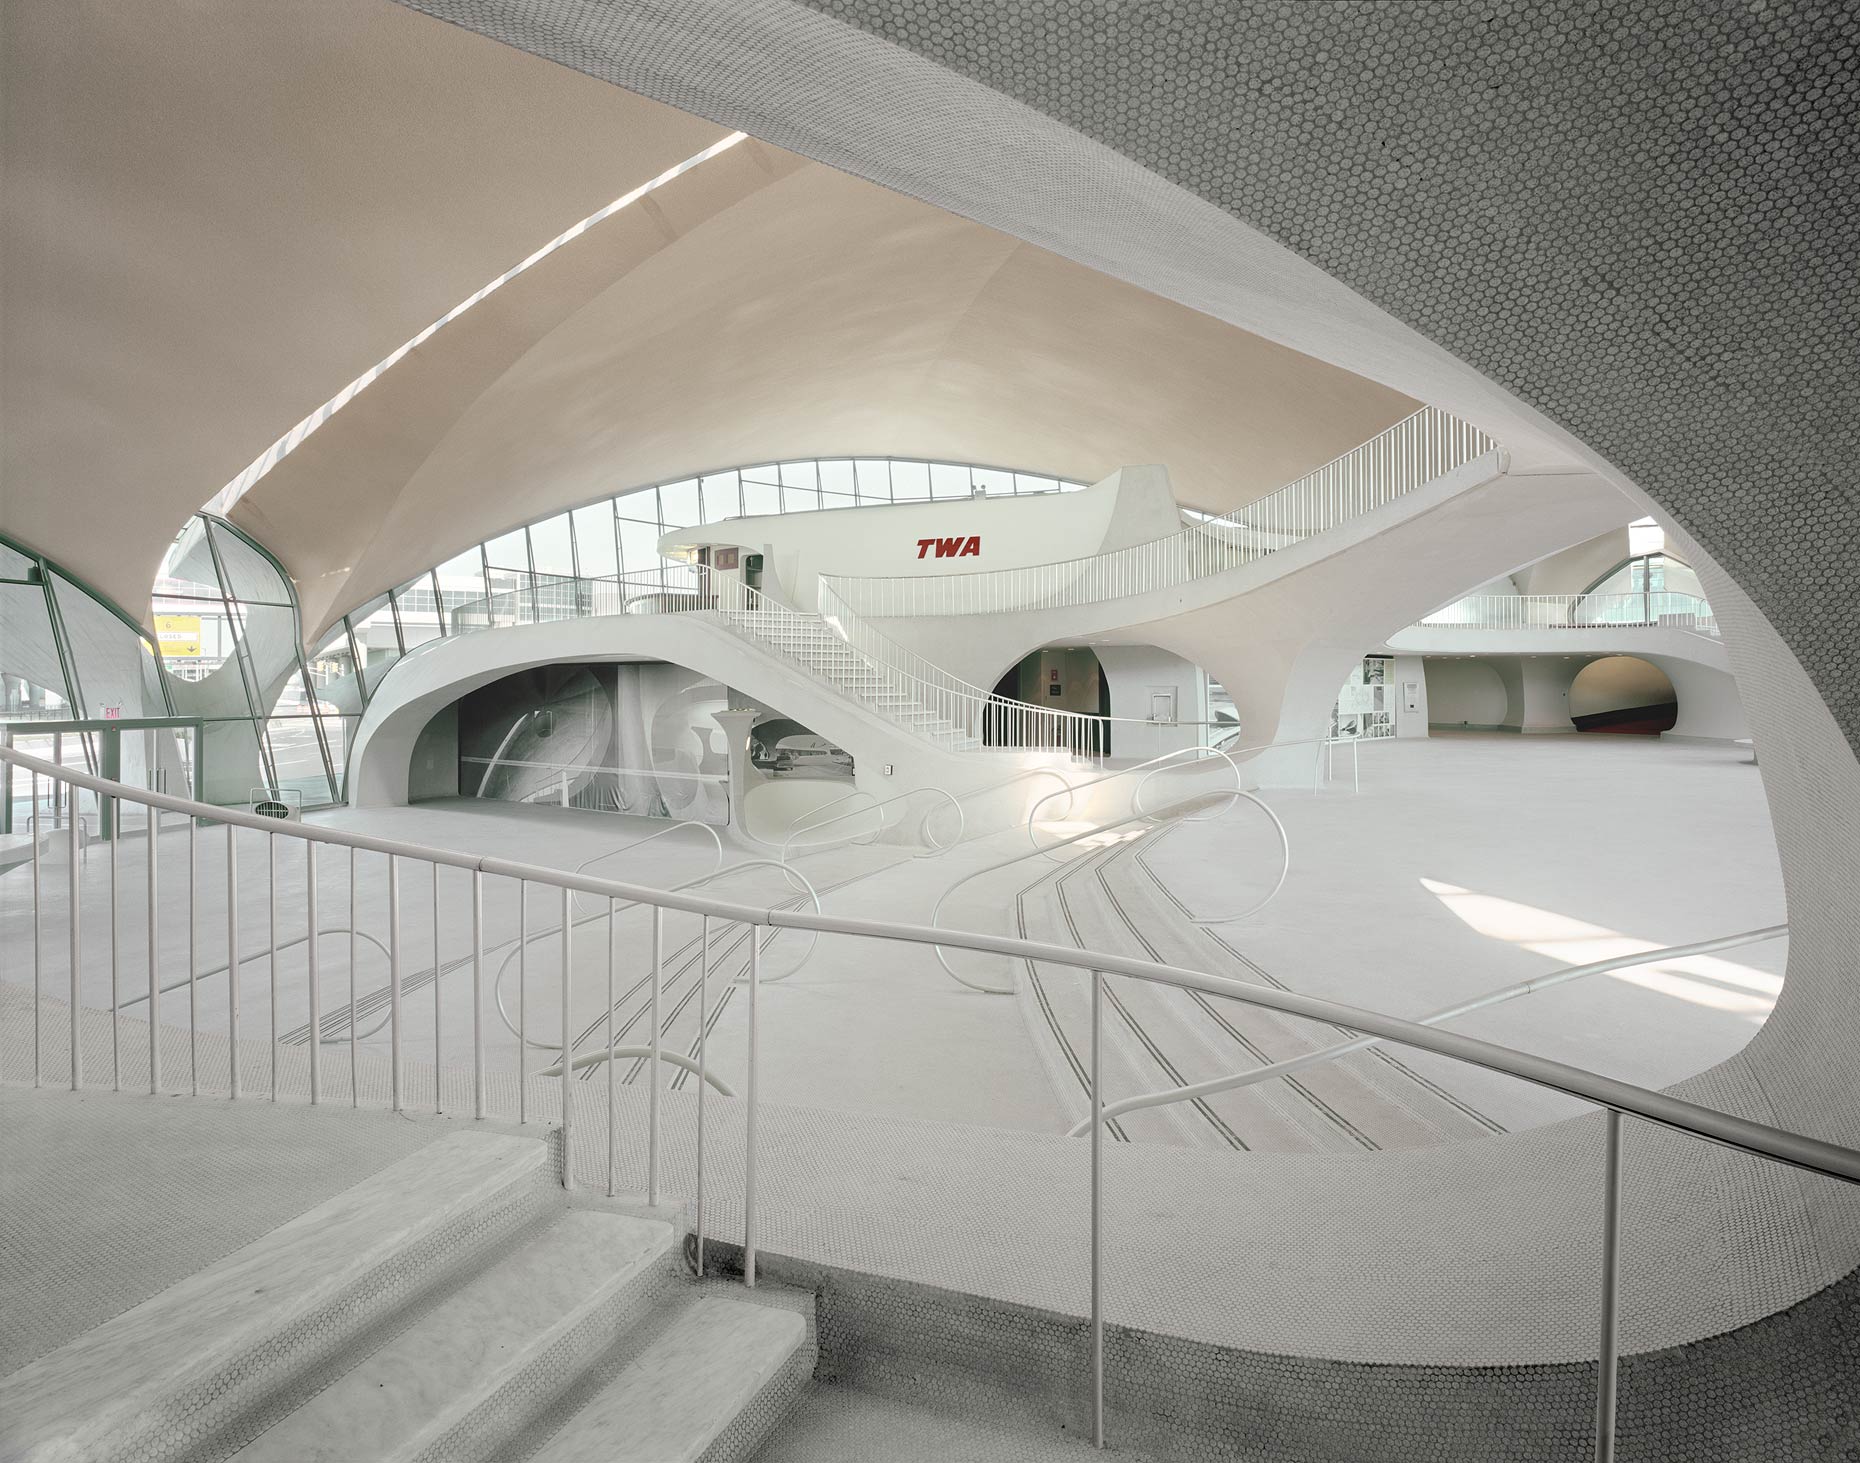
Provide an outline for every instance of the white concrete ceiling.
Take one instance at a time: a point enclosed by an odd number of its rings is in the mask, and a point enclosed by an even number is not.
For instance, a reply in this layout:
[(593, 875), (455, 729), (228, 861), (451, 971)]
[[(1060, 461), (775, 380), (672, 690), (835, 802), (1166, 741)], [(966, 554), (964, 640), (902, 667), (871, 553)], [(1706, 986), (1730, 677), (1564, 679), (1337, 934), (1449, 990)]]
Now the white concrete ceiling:
[(617, 215), (451, 324), (342, 411), (240, 500), (233, 517), (280, 554), (299, 580), (310, 626), (507, 527), (604, 494), (712, 467), (789, 457), (896, 454), (1021, 466), (1092, 481), (1127, 463), (1165, 462), (1183, 499), (1214, 509), (1237, 506), (1349, 448), (1414, 408), (1406, 397), (987, 228), (819, 165), (747, 143), (655, 192), (651, 214)]
[(378, 0), (6, 0), (0, 19), (0, 526), (72, 567), (134, 613), (142, 612), (162, 553), (182, 519), (301, 418), (405, 340), (568, 225), (726, 133), (725, 129)]
[[(723, 128), (378, 0), (19, 1), (5, 11), (4, 363), (0, 375), (0, 522), (140, 614), (163, 549), (183, 518), (302, 417), (459, 301), (583, 216), (725, 135)], [(786, 456), (877, 452), (995, 462), (1092, 479), (1128, 462), (1166, 462), (1186, 500), (1221, 509), (1246, 500), (1363, 439), (1413, 407), (1395, 392), (977, 224), (770, 148), (728, 152), (604, 225), (437, 334), (335, 418), (241, 502), (237, 516), (278, 552), (306, 589), (307, 626), (497, 530), (600, 494), (707, 467)]]

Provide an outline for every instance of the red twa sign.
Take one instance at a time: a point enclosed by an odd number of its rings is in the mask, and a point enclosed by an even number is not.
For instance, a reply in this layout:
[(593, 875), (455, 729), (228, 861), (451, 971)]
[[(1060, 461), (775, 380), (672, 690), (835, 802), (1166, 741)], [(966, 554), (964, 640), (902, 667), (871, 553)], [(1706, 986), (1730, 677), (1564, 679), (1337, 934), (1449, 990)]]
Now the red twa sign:
[(936, 558), (980, 556), (980, 536), (958, 537), (925, 538), (917, 540), (917, 558), (921, 560), (926, 558), (933, 549)]

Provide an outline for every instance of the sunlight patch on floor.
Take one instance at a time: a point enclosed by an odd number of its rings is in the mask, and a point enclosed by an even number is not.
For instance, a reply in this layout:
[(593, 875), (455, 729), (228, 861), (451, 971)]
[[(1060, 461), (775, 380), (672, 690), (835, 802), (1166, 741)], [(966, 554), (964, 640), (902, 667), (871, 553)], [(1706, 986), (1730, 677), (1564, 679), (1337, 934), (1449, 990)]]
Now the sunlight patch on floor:
[[(1566, 965), (1586, 964), (1663, 948), (1659, 942), (1645, 940), (1552, 911), (1423, 877), (1419, 883), (1474, 932), (1544, 955)], [(1604, 977), (1632, 984), (1678, 1000), (1739, 1016), (1759, 1026), (1773, 1007), (1784, 981), (1781, 976), (1713, 956), (1696, 956), (1611, 972)]]

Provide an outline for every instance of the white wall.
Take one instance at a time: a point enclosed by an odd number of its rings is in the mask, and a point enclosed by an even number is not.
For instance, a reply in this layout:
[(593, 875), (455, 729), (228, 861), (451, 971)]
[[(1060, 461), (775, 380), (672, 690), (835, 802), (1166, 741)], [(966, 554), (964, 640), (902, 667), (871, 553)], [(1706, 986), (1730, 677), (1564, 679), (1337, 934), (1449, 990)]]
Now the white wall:
[[(1178, 723), (1201, 722), (1208, 718), (1205, 678), (1199, 667), (1189, 660), (1154, 646), (1124, 645), (1101, 645), (1093, 647), (1110, 690), (1110, 712), (1113, 717), (1144, 720), (1150, 716), (1152, 691), (1173, 691)], [(1113, 734), (1112, 755), (1150, 757), (1201, 742), (1200, 727), (1190, 725), (1146, 729), (1120, 728)], [(1140, 746), (1124, 745), (1134, 738), (1142, 742)]]
[[(1399, 738), (1425, 738), (1428, 734), (1430, 707), (1425, 662), (1421, 656), (1397, 656), (1392, 658), (1389, 669), (1390, 687), (1389, 694), (1394, 714), (1395, 735)], [(1413, 690), (1415, 703), (1412, 710), (1407, 706), (1410, 686)]]
[(1482, 659), (1429, 658), (1423, 660), (1428, 720), (1435, 727), (1495, 728), (1504, 725), (1509, 705), (1506, 687), (1498, 672), (1489, 661)]
[(458, 705), (454, 702), (441, 710), (420, 730), (411, 755), (408, 784), (408, 801), (459, 796)]
[(1590, 662), (1575, 676), (1569, 691), (1569, 713), (1572, 718), (1610, 711), (1656, 705), (1676, 699), (1675, 686), (1664, 671), (1647, 661), (1628, 655), (1615, 655)]
[[(817, 576), (911, 576), (969, 573), (1080, 557), (1177, 532), (1182, 521), (1164, 468), (1125, 468), (1085, 490), (1017, 497), (971, 497), (732, 519), (668, 533), (660, 540), (661, 552), (672, 553), (703, 545), (735, 545), (765, 555), (764, 590), (806, 611), (816, 609), (815, 583)], [(977, 539), (980, 552), (939, 559), (935, 546), (920, 554), (922, 539)]]
[(1564, 549), (1517, 570), (1510, 576), (1520, 593), (1544, 595), (1578, 594), (1630, 556), (1628, 530), (1626, 525)]

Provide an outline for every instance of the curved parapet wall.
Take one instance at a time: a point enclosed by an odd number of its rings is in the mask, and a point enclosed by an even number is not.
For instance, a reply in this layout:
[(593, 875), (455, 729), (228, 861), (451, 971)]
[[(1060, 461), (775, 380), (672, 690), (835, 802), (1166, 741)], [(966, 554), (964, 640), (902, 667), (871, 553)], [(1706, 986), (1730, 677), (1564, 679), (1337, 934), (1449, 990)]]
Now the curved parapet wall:
[[(1550, 657), (1588, 661), (1619, 655), (1639, 657), (1658, 667), (1672, 683), (1677, 695), (1679, 719), (1667, 735), (1718, 740), (1743, 739), (1751, 734), (1724, 640), (1690, 630), (1661, 625), (1607, 625), (1525, 629), (1479, 629), (1422, 623), (1388, 637), (1386, 647), (1397, 654), (1432, 657), (1517, 658)], [(1565, 680), (1572, 679), (1580, 667), (1570, 666)]]
[(669, 615), (613, 616), (516, 626), (430, 643), (398, 663), (372, 699), (350, 756), (350, 802), (357, 807), (406, 803), (415, 745), (430, 719), (466, 693), (518, 671), (538, 666), (623, 661), (661, 661), (689, 667), (796, 718), (852, 755), (860, 785), (872, 789), (941, 785), (961, 789), (1002, 776), (998, 757), (943, 752), (826, 687), (808, 680), (704, 612)]
[[(1790, 112), (1744, 82), (1754, 54), (1795, 75), (1805, 55), (1843, 75), (1832, 31), (1815, 38), (1768, 13), (1725, 11), (1710, 23), (1725, 44), (1702, 50), (1691, 17), (1667, 16), (1655, 29), (1700, 107), (1719, 85), (1754, 125), (1724, 131), (1723, 150), (1744, 155), (1701, 191), (1695, 169), (1671, 168), (1698, 113), (1693, 106), (1623, 106), (1622, 97), (1649, 98), (1644, 55), (1554, 9), (1480, 26), (1447, 12), (1417, 31), (1405, 13), (1356, 7), (1283, 8), (1231, 48), (1231, 86), (1269, 97), (1231, 128), (1209, 129), (1190, 92), (1134, 109), (1097, 28), (1116, 27), (1118, 55), (1154, 41), (1185, 67), (1210, 54), (1208, 29), (1177, 8), (1028, 8), (931, 30), (908, 8), (840, 7), (854, 25), (795, 4), (689, 5), (629, 15), (593, 47), (540, 5), (512, 5), (496, 16), (447, 0), (420, 3), (649, 95), (670, 88), (711, 115), (749, 120), (770, 136), (1012, 231), (1060, 241), (1078, 257), (1392, 382), (1486, 426), (1530, 466), (1581, 464), (1625, 489), (1631, 477), (1681, 524), (1706, 527), (1713, 556), (1760, 594), (1773, 623), (1729, 583), (1708, 585), (1752, 717), (1788, 886), (1793, 935), (1788, 984), (1770, 1022), (1739, 1058), (1684, 1085), (1694, 1094), (1853, 1144), (1860, 1128), (1846, 1035), (1860, 1025), (1851, 954), (1860, 944), (1860, 737), (1849, 548), (1860, 530), (1827, 490), (1822, 438), (1801, 428), (1801, 407), (1840, 377), (1842, 309), (1826, 252), (1802, 276), (1810, 341), (1778, 357), (1751, 344), (1775, 339), (1775, 293), (1750, 289), (1751, 265), (1775, 239), (1776, 155), (1806, 198), (1829, 193), (1831, 157), (1785, 141)], [(1630, 1293), (1694, 1302), (1643, 1327), (1630, 1306), (1629, 1349), (1728, 1330), (1787, 1305), (1847, 1271), (1860, 1256), (1860, 1231), (1850, 1202), (1725, 1164), (1663, 1232), (1629, 1207)], [(1492, 1223), (1470, 1246), (1418, 1243), (1418, 1274), (1451, 1283), (1463, 1307), (1519, 1291), (1518, 1238)], [(1507, 165), (1468, 168), (1465, 133), (1430, 116), (1402, 130), (1417, 166), (1387, 169), (1354, 145), (1468, 73), (1499, 78), (1471, 117), (1478, 154)], [(1746, 300), (1743, 310), (1672, 313), (1677, 261), (1628, 247), (1638, 219), (1695, 217), (1703, 209), (1725, 224), (1676, 233), (1673, 249), (1698, 265), (1693, 296)], [(1470, 1311), (1358, 1309), (1342, 1303), (1390, 1361), (1450, 1332)], [(1320, 1258), (1282, 1301), (1296, 1312), (1335, 1284), (1320, 1261), (1365, 1249), (1362, 1235), (1324, 1215), (1295, 1244)], [(1593, 1314), (1594, 1290), (1559, 1273), (1523, 1306), (1512, 1342), (1528, 1348), (1546, 1309)], [(1545, 89), (1518, 73), (1522, 41), (1585, 58), (1572, 86)], [(1594, 1174), (1600, 1135), (1589, 1123), (1549, 1132), (1568, 1174)], [(1845, 89), (1828, 85), (1805, 110), (1823, 135), (1843, 133)], [(1493, 1215), (1482, 1191), (1441, 1185), (1418, 1222), (1429, 1228), (1454, 1202)], [(1558, 247), (1519, 251), (1508, 231), (1468, 229), (1470, 218), (1523, 220)], [(1571, 1243), (1591, 1273), (1599, 1199), (1590, 1191)], [(1816, 580), (1796, 574), (1805, 524), (1830, 536)], [(1358, 84), (1339, 88), (1316, 73), (1335, 54), (1362, 59)], [(1546, 156), (1609, 172), (1611, 187), (1576, 187)], [(1669, 1177), (1665, 1161), (1642, 1175), (1649, 1190)], [(1002, 59), (1036, 55), (1051, 64), (1002, 68)], [(1609, 307), (1597, 308), (1596, 279), (1610, 279)], [(1311, 87), (1265, 87), (1271, 79), (1302, 76)], [(773, 73), (788, 85), (777, 97), (758, 83)]]

